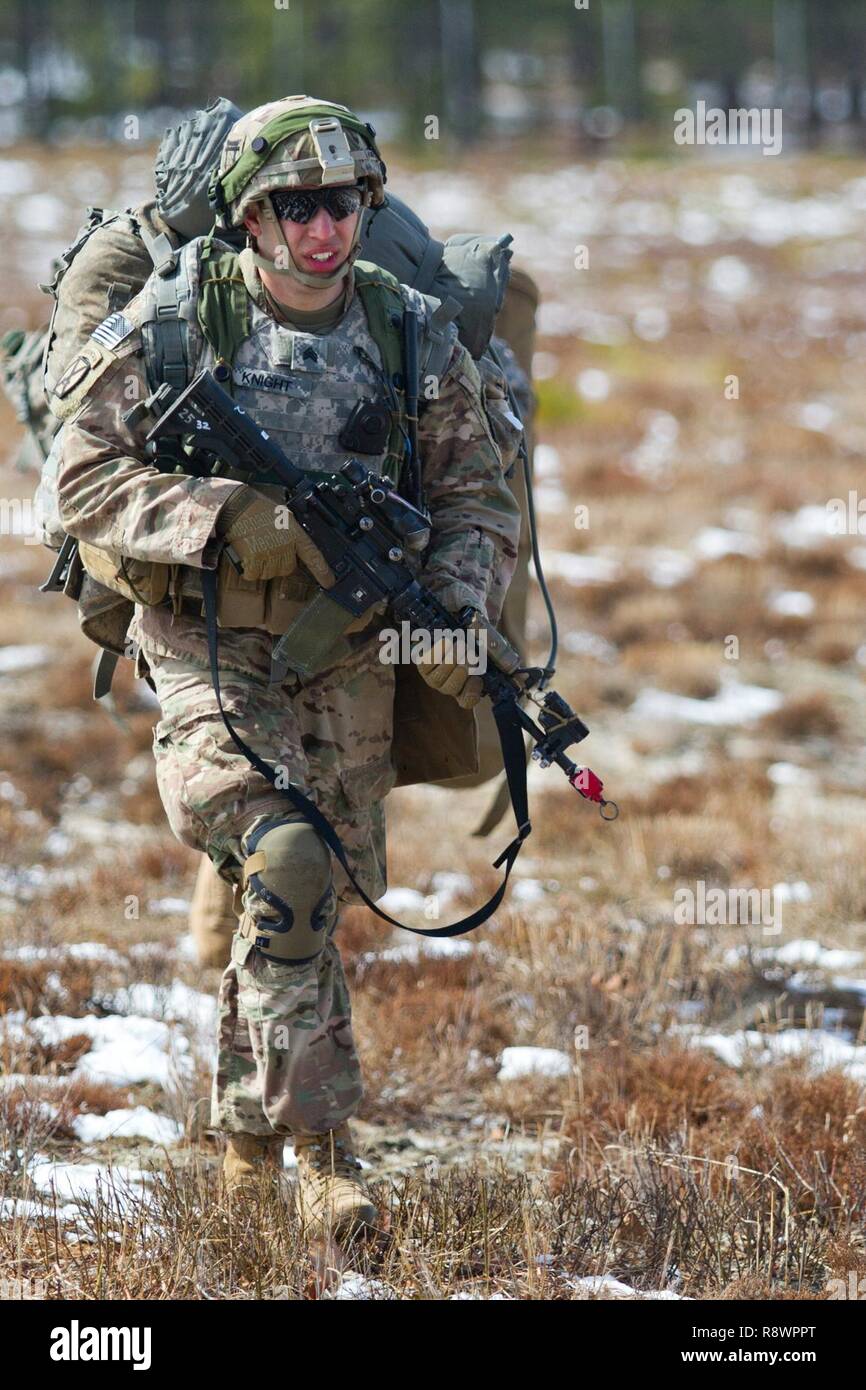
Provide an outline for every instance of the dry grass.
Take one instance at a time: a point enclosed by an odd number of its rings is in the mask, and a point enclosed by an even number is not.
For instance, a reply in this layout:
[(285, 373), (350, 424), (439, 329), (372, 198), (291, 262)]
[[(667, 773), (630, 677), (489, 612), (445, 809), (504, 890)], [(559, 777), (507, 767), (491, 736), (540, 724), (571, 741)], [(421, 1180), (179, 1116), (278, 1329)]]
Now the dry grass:
[[(826, 1298), (828, 1280), (866, 1271), (866, 1098), (857, 1076), (792, 1060), (728, 1066), (681, 1030), (781, 1032), (810, 1026), (866, 1042), (863, 995), (843, 978), (859, 970), (781, 965), (758, 953), (799, 937), (866, 952), (866, 900), (862, 627), (866, 572), (850, 559), (859, 537), (792, 541), (790, 516), (860, 487), (861, 309), (844, 276), (820, 269), (826, 244), (802, 238), (768, 247), (731, 230), (709, 246), (598, 238), (591, 277), (541, 276), (546, 299), (620, 320), (626, 340), (607, 346), (573, 334), (541, 338), (558, 371), (539, 384), (541, 438), (559, 454), (561, 498), (540, 519), (545, 550), (614, 557), (620, 569), (610, 582), (551, 581), (563, 638), (556, 684), (593, 726), (585, 752), (623, 808), (620, 822), (608, 827), (551, 771), (532, 780), (533, 831), (519, 869), (536, 887), (512, 896), (466, 955), (384, 958), (388, 930), (360, 907), (344, 910), (339, 930), (367, 1087), (356, 1128), (382, 1212), (382, 1232), (348, 1256), (379, 1297), (587, 1298), (577, 1279), (610, 1272), (639, 1290), (672, 1289), (696, 1299)], [(90, 658), (67, 601), (32, 596), (47, 567), (37, 549), (2, 542), (20, 569), (0, 574), (0, 644), (45, 642), (50, 663), (1, 680), (0, 883), (0, 1199), (36, 1206), (2, 1208), (0, 1271), (45, 1280), (49, 1297), (229, 1299), (327, 1297), (320, 1259), (282, 1200), (229, 1214), (218, 1200), (219, 1140), (208, 1131), (209, 1047), (191, 1033), (192, 1066), (172, 1084), (112, 1085), (80, 1074), (92, 1041), (73, 1024), (62, 1041), (43, 1042), (19, 1023), (46, 1015), (111, 1017), (124, 985), (181, 983), (209, 994), (219, 980), (177, 951), (185, 916), (150, 904), (190, 896), (197, 859), (167, 831), (150, 764), (152, 719), (127, 671), (119, 679), (123, 729), (90, 707)], [(512, 832), (503, 824), (489, 842), (471, 838), (490, 791), (456, 795), (408, 788), (389, 799), (389, 881), (431, 894), (438, 868), (471, 874), (473, 889), (446, 902), (441, 921), (454, 920), (497, 886), (491, 861)], [(810, 893), (785, 900), (783, 934), (767, 935), (760, 925), (687, 926), (674, 919), (675, 892), (803, 883)], [(38, 1159), (144, 1165), (148, 1189), (84, 1198), (73, 1213), (34, 1191), (27, 1169)], [(730, 683), (779, 691), (780, 708), (740, 724), (636, 717), (631, 706), (647, 687), (712, 705)], [(676, 205), (693, 196), (723, 205), (729, 170), (629, 165), (624, 196)], [(81, 1151), (76, 1120), (139, 1104), (180, 1121), (184, 1133), (170, 1146), (117, 1138)], [(806, 159), (746, 174), (775, 197), (844, 196), (847, 165)], [(566, 1075), (499, 1080), (501, 1053), (509, 1046), (552, 1047), (573, 1063)], [(707, 293), (713, 263), (724, 254), (747, 264), (757, 288), (732, 306)], [(804, 265), (832, 311), (825, 335), (807, 333), (799, 300)], [(636, 302), (667, 304), (671, 329), (662, 343), (631, 332)], [(753, 553), (707, 556), (696, 541), (709, 526), (745, 536)], [(802, 404), (827, 399), (836, 414), (825, 430), (797, 424)], [(608, 397), (586, 401), (576, 383), (586, 366), (608, 374)], [(72, 959), (62, 949), (77, 940), (102, 943), (119, 959)], [(536, 597), (530, 613), (537, 657), (544, 651), (543, 614)], [(809, 594), (810, 612), (786, 611), (779, 594)], [(725, 401), (721, 383), (733, 371), (741, 377), (741, 400)], [(29, 495), (31, 481), (6, 469), (9, 495)], [(668, 442), (653, 455), (644, 446), (660, 422)], [(590, 528), (574, 529), (572, 508), (588, 506)], [(610, 644), (584, 653), (576, 634)], [(47, 956), (11, 954), (34, 944)], [(70, 843), (45, 841), (60, 826)]]

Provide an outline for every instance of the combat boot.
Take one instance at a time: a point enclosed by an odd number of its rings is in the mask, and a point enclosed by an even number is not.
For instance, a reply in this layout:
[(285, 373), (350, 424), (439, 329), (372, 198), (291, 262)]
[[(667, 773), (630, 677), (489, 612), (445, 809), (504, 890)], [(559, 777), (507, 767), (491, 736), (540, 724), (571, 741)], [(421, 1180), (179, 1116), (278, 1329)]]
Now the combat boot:
[(348, 1124), (334, 1130), (319, 1134), (296, 1136), (293, 1141), (298, 1167), (297, 1197), (299, 1210), (307, 1228), (312, 1234), (321, 1235), (327, 1231), (337, 1238), (344, 1238), (359, 1227), (378, 1225), (378, 1213), (361, 1173), (361, 1165), (352, 1151), (352, 1142)]
[(285, 1139), (282, 1135), (261, 1136), (244, 1133), (230, 1133), (223, 1163), (223, 1187), (228, 1198), (250, 1196), (260, 1192), (263, 1178), (271, 1179), (276, 1187), (282, 1167), (282, 1156)]

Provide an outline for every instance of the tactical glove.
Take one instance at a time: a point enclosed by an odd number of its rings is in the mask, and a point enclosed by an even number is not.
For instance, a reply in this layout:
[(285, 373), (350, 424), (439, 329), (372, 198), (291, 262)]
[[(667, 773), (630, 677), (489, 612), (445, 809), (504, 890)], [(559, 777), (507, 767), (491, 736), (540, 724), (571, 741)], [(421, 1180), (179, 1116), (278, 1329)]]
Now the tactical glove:
[(250, 581), (271, 579), (292, 574), (301, 562), (322, 587), (330, 587), (335, 581), (335, 577), (321, 552), (291, 513), (283, 510), (278, 523), (277, 504), (242, 484), (229, 498), (217, 517), (217, 532), (235, 552), (241, 565), (243, 578)]
[(483, 683), (480, 676), (470, 674), (466, 664), (456, 661), (452, 651), (437, 652), (438, 643), (434, 643), (429, 658), (417, 661), (419, 672), (428, 685), (444, 694), (449, 695), (456, 699), (461, 708), (471, 709), (479, 702), (483, 693)]

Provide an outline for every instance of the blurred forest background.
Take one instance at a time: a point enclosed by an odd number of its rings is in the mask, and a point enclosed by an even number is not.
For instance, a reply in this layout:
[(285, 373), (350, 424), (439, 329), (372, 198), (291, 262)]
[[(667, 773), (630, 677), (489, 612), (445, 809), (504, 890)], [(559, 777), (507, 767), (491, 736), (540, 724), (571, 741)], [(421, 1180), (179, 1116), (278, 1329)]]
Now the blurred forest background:
[(640, 133), (647, 139), (669, 130), (672, 109), (698, 98), (723, 106), (782, 106), (788, 135), (804, 143), (866, 137), (866, 8), (855, 0), (574, 0), (389, 0), (244, 0), (187, 0), (179, 5), (140, 0), (0, 0), (0, 142), (8, 144), (33, 136), (63, 141), (123, 139), (123, 118), (132, 111), (142, 117), (141, 137), (158, 136), (177, 111), (198, 103), (202, 94), (224, 93), (247, 106), (293, 91), (327, 91), (373, 118), (383, 138), (423, 143), (425, 115), (438, 114), (444, 137), (469, 145), (491, 135), (551, 135), (560, 130), (579, 143), (603, 143)]

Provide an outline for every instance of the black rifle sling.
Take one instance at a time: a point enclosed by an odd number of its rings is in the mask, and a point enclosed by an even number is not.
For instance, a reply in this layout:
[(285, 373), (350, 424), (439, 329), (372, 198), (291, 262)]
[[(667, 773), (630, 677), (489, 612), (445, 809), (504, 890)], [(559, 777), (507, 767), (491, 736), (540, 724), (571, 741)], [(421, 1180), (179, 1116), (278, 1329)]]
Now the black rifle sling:
[(450, 937), (467, 933), (487, 920), (502, 902), (511, 871), (525, 839), (532, 830), (529, 818), (525, 750), (521, 726), (516, 718), (512, 701), (504, 698), (494, 703), (493, 710), (499, 736), (508, 785), (518, 830), (517, 836), (494, 862), (496, 869), (505, 863), (504, 879), (486, 904), (458, 922), (440, 928), (428, 929), (407, 926), (379, 908), (370, 898), (358, 882), (350, 866), (338, 833), (310, 798), (292, 784), (284, 785), (273, 767), (251, 750), (232, 725), (222, 705), (218, 659), (217, 592), (217, 569), (202, 569), (201, 574), (205, 611), (211, 677), (221, 716), (231, 739), (252, 766), (306, 818), (332, 851), (365, 904), (378, 916), (393, 926), (427, 937)]

